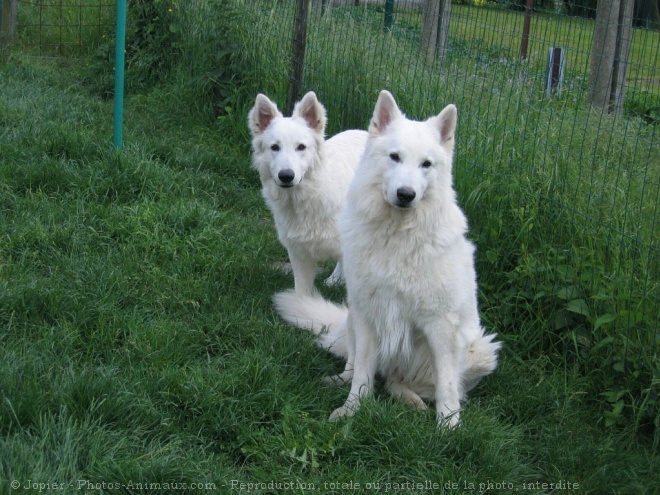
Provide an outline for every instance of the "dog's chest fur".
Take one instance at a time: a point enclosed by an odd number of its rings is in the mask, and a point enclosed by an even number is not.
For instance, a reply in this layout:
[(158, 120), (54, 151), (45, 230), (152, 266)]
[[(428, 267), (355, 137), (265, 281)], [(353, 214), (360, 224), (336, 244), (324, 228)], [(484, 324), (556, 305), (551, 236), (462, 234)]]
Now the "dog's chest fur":
[(440, 315), (455, 319), (460, 318), (463, 303), (469, 299), (469, 293), (474, 277), (472, 266), (473, 245), (463, 237), (466, 227), (465, 218), (460, 210), (452, 206), (448, 212), (430, 215), (422, 210), (402, 212), (387, 206), (384, 211), (388, 214), (376, 220), (359, 211), (351, 212), (350, 226), (344, 238), (344, 264), (349, 292), (349, 305), (357, 310), (377, 334), (382, 362), (405, 368), (415, 353), (415, 343), (420, 337), (417, 330)]
[(280, 241), (285, 247), (307, 251), (316, 259), (338, 259), (341, 254), (338, 229), (336, 217), (339, 206), (339, 201), (323, 191), (318, 189), (318, 184), (306, 177), (299, 185), (289, 189), (283, 189), (276, 185), (272, 179), (263, 183), (262, 194), (275, 219), (276, 227)]

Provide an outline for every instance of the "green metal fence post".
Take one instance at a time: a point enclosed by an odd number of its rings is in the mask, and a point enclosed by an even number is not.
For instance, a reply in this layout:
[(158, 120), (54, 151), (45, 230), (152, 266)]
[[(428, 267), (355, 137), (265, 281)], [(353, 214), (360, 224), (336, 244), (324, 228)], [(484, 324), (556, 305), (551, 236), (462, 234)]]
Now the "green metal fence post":
[(115, 80), (114, 103), (113, 140), (114, 145), (117, 150), (121, 150), (123, 143), (123, 112), (124, 90), (125, 48), (126, 28), (127, 6), (127, 0), (117, 0), (116, 29)]

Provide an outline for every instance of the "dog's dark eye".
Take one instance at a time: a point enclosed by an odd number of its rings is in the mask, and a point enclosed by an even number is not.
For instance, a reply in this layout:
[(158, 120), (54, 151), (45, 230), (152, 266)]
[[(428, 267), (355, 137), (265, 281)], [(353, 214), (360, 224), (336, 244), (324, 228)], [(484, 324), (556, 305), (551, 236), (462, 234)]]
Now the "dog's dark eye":
[(426, 160), (421, 164), (422, 168), (429, 168), (433, 165), (432, 164), (430, 160)]
[(277, 144), (272, 144), (270, 148), (271, 150), (276, 152), (280, 150), (280, 146)]
[(296, 149), (298, 151), (304, 151), (306, 149), (306, 145), (302, 144), (299, 144)]
[(390, 153), (390, 155), (389, 155), (392, 161), (397, 162), (397, 163), (400, 162), (400, 157), (398, 153)]

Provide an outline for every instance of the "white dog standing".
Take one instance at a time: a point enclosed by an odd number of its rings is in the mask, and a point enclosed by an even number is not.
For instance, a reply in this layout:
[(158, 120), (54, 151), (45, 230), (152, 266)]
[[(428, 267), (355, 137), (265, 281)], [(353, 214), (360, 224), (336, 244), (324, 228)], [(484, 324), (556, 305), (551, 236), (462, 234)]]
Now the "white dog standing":
[(295, 292), (301, 294), (314, 294), (314, 281), (318, 261), (337, 260), (337, 267), (325, 283), (334, 284), (342, 281), (340, 237), (338, 227), (338, 215), (366, 142), (368, 132), (355, 130), (345, 131), (325, 141), (324, 136), (326, 121), (325, 110), (313, 92), (309, 92), (296, 104), (291, 117), (284, 117), (273, 102), (262, 94), (258, 95), (248, 117), (249, 127), (253, 137), (253, 167), (258, 170), (263, 188), (262, 194), (273, 215), (280, 242), (287, 249), (294, 275)]
[(437, 116), (422, 122), (410, 120), (403, 116), (390, 92), (382, 91), (376, 104), (365, 152), (349, 190), (340, 220), (344, 256), (343, 260), (348, 298), (348, 310), (317, 297), (301, 297), (290, 292), (276, 294), (274, 302), (283, 319), (295, 325), (314, 330), (319, 336), (319, 344), (347, 360), (345, 371), (338, 378), (343, 381), (352, 380), (349, 396), (344, 405), (332, 413), (331, 419), (354, 414), (363, 398), (372, 392), (377, 371), (383, 375), (390, 391), (415, 407), (426, 407), (423, 399), (435, 400), (438, 424), (453, 427), (459, 424), (460, 403), (471, 388), (496, 368), (500, 343), (492, 341), (496, 335), (485, 335), (478, 315), (476, 275), (473, 262), (474, 246), (466, 239), (467, 221), (456, 201), (452, 178), (452, 161), (457, 113), (455, 106), (449, 105)]

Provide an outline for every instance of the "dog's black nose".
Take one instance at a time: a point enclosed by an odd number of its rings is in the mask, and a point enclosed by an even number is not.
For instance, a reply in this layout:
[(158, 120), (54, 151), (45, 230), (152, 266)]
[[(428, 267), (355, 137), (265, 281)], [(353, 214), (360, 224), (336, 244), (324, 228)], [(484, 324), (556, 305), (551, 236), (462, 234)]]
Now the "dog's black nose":
[(278, 173), (278, 177), (281, 182), (285, 184), (290, 184), (293, 180), (295, 178), (295, 174), (293, 170), (289, 169), (283, 169)]
[(401, 187), (397, 189), (397, 199), (401, 205), (407, 205), (413, 201), (416, 196), (416, 192), (410, 187)]

